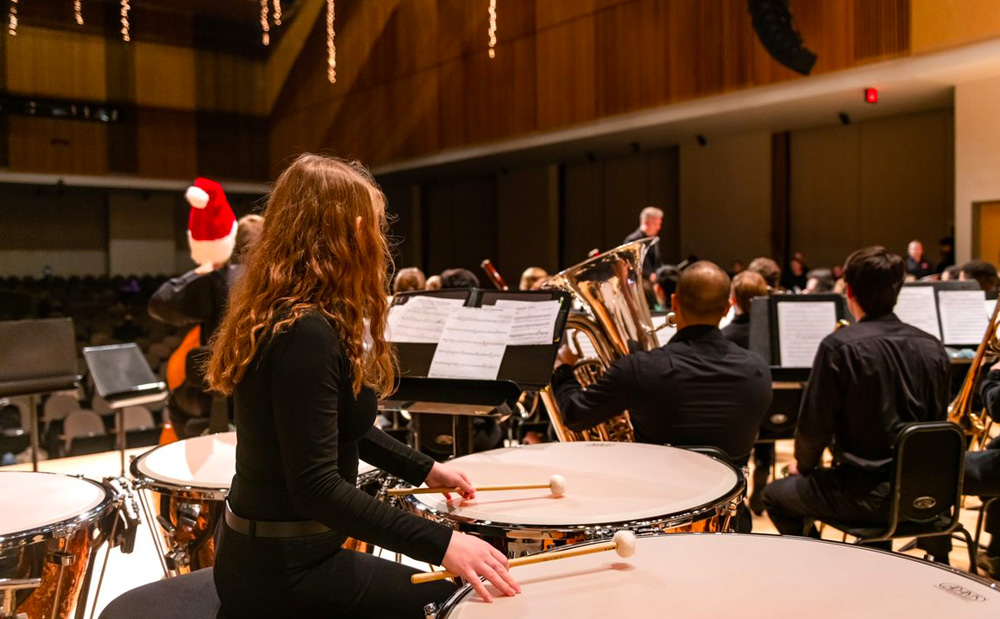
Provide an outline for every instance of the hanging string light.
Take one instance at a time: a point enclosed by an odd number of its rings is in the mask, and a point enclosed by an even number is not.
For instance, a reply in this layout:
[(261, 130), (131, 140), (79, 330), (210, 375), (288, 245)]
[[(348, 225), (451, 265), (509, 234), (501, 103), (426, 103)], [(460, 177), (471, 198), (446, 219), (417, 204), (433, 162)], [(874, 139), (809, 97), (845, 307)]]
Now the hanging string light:
[(491, 59), (495, 57), (495, 46), (497, 42), (496, 33), (497, 12), (496, 9), (496, 0), (490, 0), (489, 5), (489, 27), (488, 31), (489, 39), (489, 47), (488, 54)]
[(273, 0), (273, 18), (275, 26), (280, 26), (282, 22), (282, 13), (281, 0)]
[(327, 34), (328, 68), (328, 78), (331, 83), (336, 83), (336, 50), (334, 40), (335, 36), (334, 27), (335, 9), (334, 4), (334, 0), (327, 0), (327, 14), (326, 18)]
[(264, 46), (268, 46), (270, 42), (270, 37), (269, 33), (270, 27), (268, 19), (268, 6), (269, 8), (268, 0), (261, 0), (261, 5), (260, 20), (262, 31), (262, 43)]
[(128, 42), (130, 41), (130, 26), (128, 16), (131, 7), (130, 6), (129, 0), (121, 0), (121, 7), (120, 11), (121, 19), (121, 32), (123, 41)]
[(16, 32), (18, 23), (17, 10), (18, 0), (10, 0), (9, 9), (9, 35), (16, 36), (17, 32)]
[(75, 20), (78, 25), (84, 25), (84, 20), (82, 14), (82, 0), (74, 0), (74, 8)]

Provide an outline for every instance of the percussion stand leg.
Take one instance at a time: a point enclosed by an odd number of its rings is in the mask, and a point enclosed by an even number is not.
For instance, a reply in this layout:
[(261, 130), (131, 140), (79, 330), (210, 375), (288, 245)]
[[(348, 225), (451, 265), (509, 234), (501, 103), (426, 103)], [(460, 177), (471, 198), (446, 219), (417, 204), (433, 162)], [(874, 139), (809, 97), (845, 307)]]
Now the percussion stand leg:
[(152, 515), (152, 509), (148, 502), (148, 496), (147, 491), (143, 489), (138, 491), (140, 505), (145, 516), (147, 525), (152, 536), (152, 539), (156, 553), (164, 573), (164, 578), (169, 578), (171, 575), (165, 558), (166, 550), (162, 545), (162, 541), (156, 531), (157, 521)]
[(121, 475), (126, 476), (125, 454), (126, 446), (125, 437), (123, 408), (118, 408), (115, 412), (116, 416), (117, 428), (116, 438), (117, 446), (120, 456)]
[[(107, 551), (106, 551), (93, 600), (93, 605), (91, 606), (90, 619), (94, 618), (97, 603), (100, 599), (100, 594), (110, 556), (111, 548), (113, 542), (116, 538), (117, 531), (120, 521), (117, 514), (107, 539)], [(93, 570), (93, 559), (88, 564), (86, 576), (85, 576), (81, 599), (77, 609), (76, 618), (83, 619)]]
[(29, 395), (30, 421), (31, 426), (30, 430), (32, 469), (34, 472), (38, 472), (38, 457), (39, 447), (38, 424), (38, 400), (37, 395)]

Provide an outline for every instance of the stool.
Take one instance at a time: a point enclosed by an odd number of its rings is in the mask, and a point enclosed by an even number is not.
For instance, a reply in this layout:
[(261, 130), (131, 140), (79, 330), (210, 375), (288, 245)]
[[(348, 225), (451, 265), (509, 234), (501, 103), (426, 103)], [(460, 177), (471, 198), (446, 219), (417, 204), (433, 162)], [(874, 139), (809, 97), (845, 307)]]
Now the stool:
[(207, 568), (176, 577), (148, 584), (126, 592), (111, 602), (102, 612), (99, 619), (133, 619), (140, 616), (146, 619), (216, 619), (220, 608), (220, 604), (213, 580), (213, 568)]

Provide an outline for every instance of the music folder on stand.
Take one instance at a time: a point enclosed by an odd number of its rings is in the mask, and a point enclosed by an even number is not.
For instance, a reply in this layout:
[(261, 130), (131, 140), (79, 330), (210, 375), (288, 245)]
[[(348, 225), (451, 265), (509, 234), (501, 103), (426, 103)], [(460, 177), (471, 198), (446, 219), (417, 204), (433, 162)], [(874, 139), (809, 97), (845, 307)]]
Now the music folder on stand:
[(463, 300), (463, 308), (491, 306), (502, 300), (528, 302), (559, 301), (560, 305), (551, 340), (548, 344), (524, 345), (507, 345), (495, 380), (480, 380), (432, 377), (428, 375), (437, 347), (437, 343), (411, 343), (401, 342), (396, 344), (400, 375), (397, 391), (379, 403), (380, 410), (386, 412), (406, 412), (414, 415), (419, 435), (420, 415), (451, 415), (452, 441), (452, 455), (459, 456), (473, 452), (473, 419), (490, 418), (502, 421), (517, 411), (517, 401), (525, 390), (540, 389), (549, 383), (556, 355), (560, 346), (571, 303), (569, 294), (561, 291), (508, 291), (473, 289), (462, 289), (398, 294), (393, 299), (393, 306), (404, 304), (419, 296)]
[(83, 353), (98, 394), (106, 400), (116, 415), (116, 447), (120, 454), (121, 474), (126, 475), (125, 451), (126, 446), (123, 408), (164, 400), (169, 395), (166, 385), (155, 376), (138, 346), (133, 343), (83, 348)]

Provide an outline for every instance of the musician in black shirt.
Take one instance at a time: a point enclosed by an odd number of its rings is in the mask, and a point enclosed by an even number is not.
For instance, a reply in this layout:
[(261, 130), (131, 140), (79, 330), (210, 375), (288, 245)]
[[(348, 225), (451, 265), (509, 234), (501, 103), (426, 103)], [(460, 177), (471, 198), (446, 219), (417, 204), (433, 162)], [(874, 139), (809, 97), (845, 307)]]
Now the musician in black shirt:
[(639, 442), (685, 446), (709, 445), (721, 448), (740, 466), (746, 464), (760, 425), (771, 401), (771, 372), (763, 359), (725, 339), (717, 326), (729, 306), (730, 280), (724, 271), (711, 262), (697, 262), (681, 272), (672, 303), (679, 330), (666, 345), (651, 351), (637, 352), (618, 359), (595, 384), (583, 390), (573, 374), (572, 365), (576, 360), (567, 347), (560, 351), (561, 365), (556, 369), (553, 381), (555, 395), (567, 426), (573, 430), (584, 430), (628, 409)]
[[(661, 229), (663, 217), (663, 210), (650, 206), (643, 209), (640, 214), (640, 226), (623, 240), (623, 244), (658, 236)], [(648, 248), (643, 264), (643, 277), (648, 280), (655, 274), (660, 264), (659, 248), (658, 244), (654, 244)]]
[(341, 548), (348, 536), (442, 566), (467, 578), (487, 602), (492, 599), (479, 577), (482, 575), (508, 596), (520, 590), (507, 571), (507, 557), (484, 541), (395, 508), (355, 488), (359, 457), (413, 484), (462, 488), (462, 495), (472, 498), (475, 488), (460, 471), (437, 464), (373, 427), (378, 396), (391, 390), (394, 380), (393, 351), (383, 336), (388, 310), (386, 301), (389, 254), (384, 197), (364, 168), (332, 158), (303, 154), (280, 176), (270, 197), (263, 232), (247, 258), (244, 275), (234, 286), (227, 315), (213, 343), (207, 375), (213, 390), (234, 395), (237, 427), (236, 472), (228, 499), (213, 576), (226, 617), (423, 617), (423, 604), (442, 600), (454, 590), (454, 584), (410, 585), (411, 567)]
[[(764, 491), (764, 504), (772, 521), (781, 534), (818, 536), (811, 520), (828, 518), (850, 523), (877, 523), (888, 519), (890, 465), (895, 437), (906, 423), (944, 419), (949, 397), (949, 360), (941, 342), (913, 326), (902, 323), (892, 312), (905, 275), (903, 259), (878, 246), (855, 251), (847, 260), (845, 274), (849, 310), (860, 322), (828, 335), (820, 345), (804, 395), (795, 440), (795, 460), (788, 469), (792, 476), (770, 483)], [(825, 448), (831, 447), (835, 461), (832, 467), (820, 466)]]

